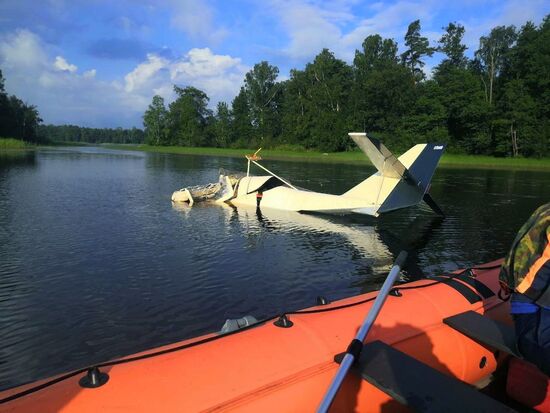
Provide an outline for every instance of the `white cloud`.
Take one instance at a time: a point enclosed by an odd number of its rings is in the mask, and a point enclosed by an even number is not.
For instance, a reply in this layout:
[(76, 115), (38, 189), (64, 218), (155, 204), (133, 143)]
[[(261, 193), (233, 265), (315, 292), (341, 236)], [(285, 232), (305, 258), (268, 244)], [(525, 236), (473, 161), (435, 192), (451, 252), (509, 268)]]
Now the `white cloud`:
[(17, 30), (16, 32), (8, 34), (0, 40), (0, 55), (3, 56), (2, 65), (6, 70), (17, 68), (24, 70), (32, 69), (46, 61), (46, 54), (43, 49), (40, 39), (33, 33), (27, 30)]
[(150, 81), (152, 77), (156, 76), (159, 71), (168, 65), (168, 61), (165, 59), (154, 54), (147, 54), (147, 61), (141, 63), (131, 72), (125, 76), (125, 91), (130, 92), (145, 85)]
[(237, 69), (237, 71), (246, 69), (241, 64), (240, 58), (234, 58), (228, 55), (216, 55), (208, 48), (199, 49), (195, 48), (190, 50), (184, 58), (174, 62), (171, 66), (171, 75), (172, 79), (185, 78), (183, 79), (191, 78), (216, 77), (225, 72)]
[(173, 97), (173, 83), (183, 87), (191, 85), (203, 90), (210, 96), (212, 107), (220, 100), (230, 101), (237, 93), (248, 68), (242, 64), (240, 59), (225, 55), (217, 55), (207, 48), (201, 49), (191, 49), (187, 54), (171, 60), (152, 53), (123, 78), (109, 82), (98, 79), (96, 69), (91, 69), (80, 72), (77, 66), (68, 62), (55, 50), (30, 31), (18, 31), (13, 33), (0, 36), (0, 66), (6, 79), (6, 90), (28, 102), (37, 106), (42, 117), (46, 123), (70, 123), (88, 126), (140, 126), (141, 116), (155, 93), (164, 96), (169, 102)]
[(242, 64), (240, 59), (225, 55), (214, 54), (209, 48), (198, 49), (194, 48), (182, 57), (171, 60), (153, 54), (149, 54), (146, 61), (141, 63), (131, 72), (126, 75), (124, 89), (128, 92), (133, 92), (149, 102), (153, 94), (158, 94), (170, 100), (172, 96), (173, 83), (182, 86), (193, 86), (205, 91), (211, 99), (211, 103), (214, 104), (221, 100), (230, 101), (237, 93), (248, 68)]
[(230, 102), (238, 92), (243, 81), (245, 73), (249, 70), (248, 66), (242, 64), (241, 59), (232, 57), (228, 55), (219, 55), (215, 54), (208, 48), (199, 49), (195, 48), (189, 51), (185, 56), (172, 62), (169, 67), (171, 82), (181, 85), (191, 85), (203, 90), (210, 96), (212, 105), (221, 100)]
[(78, 68), (77, 66), (73, 64), (69, 64), (62, 56), (56, 56), (54, 64), (54, 67), (58, 70), (63, 71), (67, 71), (72, 73), (76, 72)]

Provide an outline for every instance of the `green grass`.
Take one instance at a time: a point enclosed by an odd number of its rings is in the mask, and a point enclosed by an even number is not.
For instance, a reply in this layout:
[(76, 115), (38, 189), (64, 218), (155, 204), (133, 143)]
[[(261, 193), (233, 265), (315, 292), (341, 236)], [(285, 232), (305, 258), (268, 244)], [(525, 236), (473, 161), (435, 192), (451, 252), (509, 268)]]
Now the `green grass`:
[(94, 144), (92, 144), (83, 142), (65, 141), (51, 141), (47, 143), (42, 146), (70, 146), (74, 147), (83, 146), (89, 146)]
[(534, 158), (502, 158), (487, 156), (473, 155), (445, 154), (440, 163), (445, 166), (467, 166), (488, 168), (517, 169), (550, 169), (550, 158), (542, 158), (538, 159)]
[[(244, 159), (245, 154), (253, 154), (256, 150), (248, 149), (214, 148), (215, 147), (191, 147), (169, 146), (131, 145), (107, 144), (103, 147), (114, 149), (135, 150), (149, 152), (196, 155), (215, 156), (240, 157)], [(283, 149), (262, 149), (260, 154), (263, 158), (276, 159), (290, 159), (324, 161), (329, 161), (342, 160), (362, 162), (366, 159), (362, 152), (344, 152), (324, 154), (320, 152), (312, 151), (302, 151)]]
[(0, 138), (0, 151), (9, 150), (18, 150), (29, 149), (33, 147), (32, 145), (23, 141), (11, 138)]
[[(462, 167), (504, 169), (550, 169), (550, 158), (537, 159), (525, 158), (499, 158), (487, 156), (451, 154), (447, 153), (441, 158), (440, 165), (444, 167)], [(265, 159), (307, 161), (316, 162), (371, 164), (363, 153), (359, 151), (325, 153), (314, 151), (279, 149), (267, 149), (260, 152), (261, 156)], [(254, 150), (246, 149), (237, 149), (202, 147), (157, 146), (143, 145), (125, 145), (105, 144), (107, 148), (163, 153), (215, 156), (242, 157), (246, 154), (254, 153)]]

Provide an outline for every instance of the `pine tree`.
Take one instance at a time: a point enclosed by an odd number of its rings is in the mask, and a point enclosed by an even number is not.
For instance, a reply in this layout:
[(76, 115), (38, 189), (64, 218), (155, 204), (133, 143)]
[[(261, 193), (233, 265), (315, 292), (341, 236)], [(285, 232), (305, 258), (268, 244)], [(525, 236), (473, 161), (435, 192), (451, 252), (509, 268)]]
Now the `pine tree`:
[(405, 39), (405, 44), (408, 48), (401, 56), (402, 61), (405, 66), (409, 68), (418, 81), (425, 79), (425, 75), (422, 69), (426, 63), (421, 59), (425, 56), (431, 57), (436, 49), (429, 46), (429, 42), (427, 38), (420, 35), (421, 26), (420, 24), (420, 20), (416, 20), (409, 24)]
[(467, 48), (462, 42), (465, 31), (464, 27), (462, 25), (455, 23), (450, 23), (444, 28), (445, 32), (439, 40), (439, 44), (438, 51), (445, 53), (446, 57), (441, 64), (449, 64), (454, 67), (465, 68), (468, 61), (464, 54)]

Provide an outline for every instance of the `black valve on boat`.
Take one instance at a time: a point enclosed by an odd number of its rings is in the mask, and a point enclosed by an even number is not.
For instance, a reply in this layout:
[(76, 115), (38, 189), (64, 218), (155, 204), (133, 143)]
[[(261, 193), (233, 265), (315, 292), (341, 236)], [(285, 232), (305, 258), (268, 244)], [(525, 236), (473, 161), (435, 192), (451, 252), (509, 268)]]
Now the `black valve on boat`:
[(394, 288), (390, 290), (389, 295), (397, 297), (401, 297), (402, 295), (401, 291), (397, 288)]
[(316, 302), (318, 306), (322, 305), (326, 305), (330, 303), (330, 302), (326, 297), (322, 296), (317, 296), (316, 301)]
[(284, 328), (288, 328), (292, 327), (294, 323), (288, 318), (286, 314), (284, 314), (280, 316), (279, 319), (274, 322), (274, 325), (278, 327)]
[(84, 388), (96, 388), (104, 385), (109, 379), (108, 374), (100, 371), (97, 367), (93, 367), (87, 370), (87, 374), (79, 380), (79, 385)]

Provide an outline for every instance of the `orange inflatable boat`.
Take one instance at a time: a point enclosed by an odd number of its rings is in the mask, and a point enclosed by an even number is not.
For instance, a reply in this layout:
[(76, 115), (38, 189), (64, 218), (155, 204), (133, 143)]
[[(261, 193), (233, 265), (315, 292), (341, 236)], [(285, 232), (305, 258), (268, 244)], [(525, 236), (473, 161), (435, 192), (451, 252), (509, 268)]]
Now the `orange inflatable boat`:
[[(372, 304), (378, 292), (374, 292), (275, 317), (227, 334), (211, 334), (102, 364), (93, 369), (86, 369), (0, 392), (0, 412), (194, 412), (215, 411), (270, 412), (310, 412), (316, 410), (338, 368), (335, 356), (345, 351)], [(499, 298), (498, 273), (499, 261), (482, 266), (405, 284), (394, 287), (367, 339), (367, 343), (378, 343), (430, 368), (445, 378), (452, 377), (469, 384), (476, 384), (489, 377), (503, 357), (503, 353), (482, 345), (451, 327), (445, 320), (464, 313), (485, 315), (483, 318), (509, 323), (507, 303)], [(390, 382), (402, 377), (411, 385), (430, 387), (429, 379), (421, 370), (407, 379), (406, 364), (394, 364), (382, 354), (374, 359), (371, 368), (385, 370), (387, 388), (362, 379), (360, 374), (350, 373), (337, 395), (330, 411), (401, 411), (407, 408), (398, 400)], [(375, 351), (367, 346), (362, 352)]]

